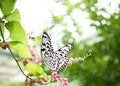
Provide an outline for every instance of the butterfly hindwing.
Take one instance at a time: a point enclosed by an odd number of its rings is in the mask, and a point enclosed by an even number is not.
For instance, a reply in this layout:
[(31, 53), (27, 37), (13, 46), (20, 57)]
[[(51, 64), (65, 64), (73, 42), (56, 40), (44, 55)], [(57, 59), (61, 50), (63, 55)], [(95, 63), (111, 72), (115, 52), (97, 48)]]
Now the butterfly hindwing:
[(69, 44), (61, 48), (57, 51), (56, 50), (55, 55), (57, 59), (57, 64), (56, 71), (59, 71), (64, 68), (67, 64), (69, 60), (67, 56), (72, 48), (73, 48), (73, 44)]
[(73, 48), (73, 44), (71, 43), (67, 45), (66, 45), (63, 47), (59, 49), (55, 52), (56, 54), (56, 56), (57, 54), (59, 58), (62, 58), (69, 54), (70, 50)]

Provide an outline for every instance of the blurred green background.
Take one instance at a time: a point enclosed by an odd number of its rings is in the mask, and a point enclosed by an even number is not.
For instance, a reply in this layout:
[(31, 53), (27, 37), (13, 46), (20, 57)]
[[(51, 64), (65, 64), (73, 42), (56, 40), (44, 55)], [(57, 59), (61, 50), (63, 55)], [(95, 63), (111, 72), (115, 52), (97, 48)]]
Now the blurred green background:
[[(116, 86), (120, 86), (120, 0), (116, 0), (116, 3), (114, 2), (115, 0), (82, 0), (78, 1), (73, 4), (72, 5), (72, 0), (56, 0), (53, 2), (59, 3), (67, 7), (68, 8), (65, 15), (55, 15), (51, 11), (52, 17), (52, 21), (51, 25), (45, 27), (48, 27), (46, 28), (42, 28), (42, 31), (46, 31), (50, 33), (51, 33), (51, 40), (52, 38), (52, 34), (56, 33), (54, 32), (55, 28), (54, 27), (59, 24), (60, 25), (64, 27), (66, 27), (57, 35), (62, 34), (61, 39), (62, 40), (58, 41), (62, 43), (57, 43), (59, 46), (56, 47), (61, 47), (61, 45), (73, 42), (74, 46), (74, 47), (68, 56), (73, 57), (79, 57), (84, 55), (88, 50), (92, 50), (92, 55), (83, 62), (74, 63), (65, 70), (60, 72), (61, 75), (68, 78), (70, 86)], [(79, 23), (80, 22), (75, 19), (77, 18), (72, 16), (74, 10), (81, 11), (87, 13), (87, 19), (89, 19), (90, 23), (90, 25), (87, 31), (86, 35), (88, 35), (93, 28), (96, 32), (88, 37), (81, 39), (82, 33), (83, 33), (82, 28), (79, 24)], [(10, 64), (8, 58), (6, 57), (10, 55), (0, 50), (0, 59), (1, 59), (0, 63), (0, 67), (6, 68), (6, 64)], [(72, 25), (74, 30), (69, 30), (68, 26), (67, 28), (67, 23), (63, 23), (66, 21), (64, 19), (67, 15), (72, 23)], [(7, 75), (2, 73), (4, 72), (2, 68), (0, 68), (0, 79), (1, 83), (5, 82), (6, 78), (4, 79), (2, 75)], [(15, 63), (13, 69), (18, 70), (19, 70), (16, 65)], [(73, 34), (77, 34), (77, 38), (73, 36)], [(87, 23), (83, 21), (84, 25), (84, 26), (88, 24)], [(2, 86), (10, 86), (10, 84), (9, 85), (6, 84)], [(19, 86), (17, 85), (13, 84), (11, 86)], [(105, 4), (104, 1), (109, 1)], [(12, 76), (13, 75), (9, 76), (6, 76), (7, 78)], [(10, 82), (14, 83), (14, 80)], [(81, 18), (79, 20), (82, 22)], [(115, 6), (115, 9), (111, 9), (114, 8)], [(102, 2), (102, 3), (99, 2), (103, 1)], [(59, 29), (58, 29), (56, 30), (61, 30)]]

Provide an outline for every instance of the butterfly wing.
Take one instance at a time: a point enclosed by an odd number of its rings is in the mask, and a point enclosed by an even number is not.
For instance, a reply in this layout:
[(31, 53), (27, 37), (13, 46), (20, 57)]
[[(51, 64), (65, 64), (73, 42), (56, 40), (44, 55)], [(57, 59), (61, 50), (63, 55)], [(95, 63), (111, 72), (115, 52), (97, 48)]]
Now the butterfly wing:
[(41, 52), (45, 52), (44, 53), (47, 58), (53, 58), (51, 57), (53, 52), (54, 52), (53, 49), (51, 42), (51, 40), (49, 36), (45, 31), (42, 36), (42, 41), (41, 48)]
[[(49, 62), (50, 59), (52, 59), (54, 51), (53, 50), (52, 43), (51, 45), (51, 40), (49, 36), (45, 31), (42, 35), (42, 39), (41, 48), (40, 52), (41, 52), (42, 61), (44, 64), (45, 61)], [(48, 64), (47, 63), (47, 65), (48, 65)]]
[(64, 68), (67, 64), (69, 60), (69, 58), (67, 58), (67, 56), (72, 48), (73, 48), (73, 44), (71, 44), (73, 43), (69, 44), (61, 48), (57, 51), (55, 53), (55, 57), (57, 58), (57, 62), (56, 71), (59, 71)]
[(57, 65), (57, 62), (55, 60), (53, 48), (51, 42), (51, 40), (49, 36), (45, 31), (42, 36), (41, 51), (40, 49), (41, 55), (42, 60), (41, 60), (43, 64), (45, 64), (49, 69), (54, 70), (55, 70), (55, 65)]

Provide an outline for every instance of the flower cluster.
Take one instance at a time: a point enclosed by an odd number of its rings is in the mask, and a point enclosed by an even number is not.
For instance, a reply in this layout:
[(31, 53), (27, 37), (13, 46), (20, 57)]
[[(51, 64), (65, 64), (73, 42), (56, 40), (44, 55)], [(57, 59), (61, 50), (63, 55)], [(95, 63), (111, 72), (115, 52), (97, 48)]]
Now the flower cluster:
[(68, 86), (68, 82), (67, 78), (61, 78), (61, 86)]
[(30, 86), (33, 86), (35, 82), (35, 80), (30, 80)]
[(33, 57), (36, 57), (36, 52), (35, 54), (34, 50), (30, 49), (30, 52)]
[(84, 61), (87, 57), (91, 56), (91, 51), (89, 49), (88, 53), (86, 53), (83, 57), (73, 58), (71, 57), (69, 60), (67, 65), (69, 65), (67, 66), (71, 65), (76, 62)]
[(43, 84), (47, 83), (49, 81), (45, 78), (43, 78), (39, 80), (38, 83), (42, 85)]
[(39, 65), (41, 65), (41, 61), (37, 58), (36, 53), (35, 54), (34, 50), (30, 50), (31, 54), (33, 58), (30, 59), (32, 60)]
[(68, 82), (67, 78), (62, 78), (56, 73), (58, 72), (53, 72), (52, 75), (52, 82), (56, 82), (61, 81), (61, 86), (68, 86)]
[(58, 72), (53, 72), (52, 75), (52, 82), (58, 82), (56, 81), (60, 80), (60, 76), (56, 73)]
[(23, 65), (29, 64), (28, 63), (28, 59), (26, 57), (23, 61)]
[(34, 61), (36, 64), (41, 65), (41, 61), (37, 58), (35, 53), (34, 50), (30, 50), (32, 57), (33, 58), (25, 58), (23, 61), (24, 66), (25, 65), (28, 64), (29, 61)]
[(34, 32), (33, 31), (28, 34), (28, 38), (31, 40), (35, 39), (34, 35), (33, 37)]
[(38, 58), (34, 57), (35, 58), (25, 58), (23, 61), (23, 65), (24, 65), (28, 64), (29, 61), (32, 61), (39, 65), (41, 65), (41, 62)]

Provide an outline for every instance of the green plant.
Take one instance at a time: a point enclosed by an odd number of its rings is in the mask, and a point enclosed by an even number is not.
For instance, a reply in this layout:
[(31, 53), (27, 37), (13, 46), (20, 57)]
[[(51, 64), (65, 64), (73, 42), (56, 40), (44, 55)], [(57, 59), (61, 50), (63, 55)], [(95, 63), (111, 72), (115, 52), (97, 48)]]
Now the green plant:
[[(26, 34), (23, 27), (22, 26), (20, 20), (20, 14), (18, 9), (14, 9), (14, 7), (16, 0), (1, 0), (0, 3), (0, 5), (1, 11), (3, 15), (0, 19), (0, 37), (1, 35), (2, 39), (0, 39), (0, 47), (4, 50), (8, 49), (11, 55), (16, 62), (19, 68), (26, 78), (26, 83), (30, 83), (30, 86), (38, 86), (39, 84), (44, 85), (50, 84), (53, 85), (59, 86), (60, 84), (67, 86), (68, 84), (67, 79), (65, 78), (60, 77), (56, 72), (51, 75), (50, 73), (50, 75), (45, 72), (41, 64), (41, 62), (37, 57), (36, 59), (37, 54), (35, 53), (35, 49), (37, 44), (40, 40), (38, 42), (37, 37), (33, 37), (31, 33), (27, 35)], [(71, 58), (70, 60), (72, 64), (72, 62), (82, 61), (87, 57), (90, 55), (88, 54), (87, 54), (82, 58), (75, 59)], [(36, 44), (35, 46), (29, 46), (28, 48), (28, 40), (30, 40)], [(27, 74), (25, 73), (24, 72), (21, 66), (21, 64), (22, 62), (24, 66), (28, 73)], [(6, 29), (9, 33), (9, 36), (6, 40)], [(14, 52), (18, 54), (17, 58), (14, 54)], [(56, 82), (58, 83), (53, 83)]]

